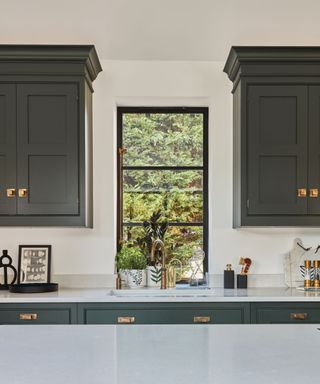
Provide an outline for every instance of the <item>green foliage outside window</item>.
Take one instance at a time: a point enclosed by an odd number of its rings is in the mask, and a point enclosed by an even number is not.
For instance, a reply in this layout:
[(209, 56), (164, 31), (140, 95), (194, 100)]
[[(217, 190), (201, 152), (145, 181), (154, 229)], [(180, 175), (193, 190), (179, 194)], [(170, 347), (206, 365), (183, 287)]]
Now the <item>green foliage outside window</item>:
[[(181, 260), (184, 267), (185, 275), (189, 273), (188, 261), (195, 246), (203, 247), (203, 168), (203, 138), (204, 122), (202, 113), (144, 113), (123, 113), (122, 138), (122, 146), (127, 149), (123, 159), (123, 233), (124, 240), (133, 241), (144, 236), (143, 226), (135, 226), (131, 223), (141, 224), (155, 212), (160, 210), (164, 219), (169, 222), (169, 227), (165, 236), (165, 245), (169, 258), (177, 258)], [(164, 169), (143, 169), (143, 167), (168, 167)], [(189, 167), (186, 169), (174, 169), (174, 167)], [(130, 169), (130, 167), (139, 167), (139, 169)], [(181, 223), (180, 227), (173, 224)], [(130, 222), (131, 226), (125, 226)], [(191, 226), (192, 222), (197, 225)]]

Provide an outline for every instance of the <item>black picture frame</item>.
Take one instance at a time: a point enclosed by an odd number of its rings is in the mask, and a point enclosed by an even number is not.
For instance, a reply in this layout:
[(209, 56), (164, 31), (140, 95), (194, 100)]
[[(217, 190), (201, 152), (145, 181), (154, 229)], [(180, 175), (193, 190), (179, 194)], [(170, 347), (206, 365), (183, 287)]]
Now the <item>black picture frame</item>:
[[(51, 245), (19, 245), (18, 273), (18, 284), (33, 284), (40, 283), (38, 284), (50, 283), (51, 275)], [(42, 260), (44, 256), (45, 260)]]

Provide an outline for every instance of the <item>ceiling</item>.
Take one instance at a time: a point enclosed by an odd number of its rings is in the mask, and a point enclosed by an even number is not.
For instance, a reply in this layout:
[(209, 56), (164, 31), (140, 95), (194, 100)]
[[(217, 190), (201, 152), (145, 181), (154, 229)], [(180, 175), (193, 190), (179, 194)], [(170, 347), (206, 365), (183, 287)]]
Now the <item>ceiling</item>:
[(314, 0), (184, 0), (74, 0), (0, 0), (1, 17), (0, 30), (0, 44), (95, 44), (101, 59), (118, 60), (177, 60), (224, 61), (231, 45), (320, 45), (320, 0)]

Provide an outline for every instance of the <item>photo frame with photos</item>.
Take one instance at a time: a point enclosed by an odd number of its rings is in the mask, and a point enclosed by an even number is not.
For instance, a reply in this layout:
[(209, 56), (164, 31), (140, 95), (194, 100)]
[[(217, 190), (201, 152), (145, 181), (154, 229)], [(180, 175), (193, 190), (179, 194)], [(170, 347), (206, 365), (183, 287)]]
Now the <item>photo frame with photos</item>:
[(19, 245), (18, 277), (18, 284), (43, 283), (50, 283), (51, 265), (51, 245)]

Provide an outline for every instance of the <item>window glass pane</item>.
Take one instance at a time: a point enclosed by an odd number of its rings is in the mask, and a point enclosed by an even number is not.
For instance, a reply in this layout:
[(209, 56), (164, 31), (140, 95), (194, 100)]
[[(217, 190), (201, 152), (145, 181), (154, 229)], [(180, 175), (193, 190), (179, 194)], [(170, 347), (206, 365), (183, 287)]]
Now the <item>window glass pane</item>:
[(124, 159), (124, 166), (203, 166), (203, 114), (199, 113), (123, 113), (123, 147), (127, 149)]
[[(164, 241), (168, 259), (168, 262), (174, 258), (180, 259), (183, 269), (182, 278), (189, 278), (191, 275), (191, 268), (189, 262), (189, 260), (192, 255), (194, 247), (198, 247), (203, 248), (203, 226), (170, 226), (165, 236)], [(144, 238), (144, 231), (142, 227), (130, 227), (124, 226), (124, 241), (134, 241), (138, 238)], [(199, 277), (199, 270), (197, 276)], [(203, 264), (202, 266), (202, 272), (203, 270)]]
[(125, 170), (123, 173), (124, 180), (123, 187), (124, 194), (123, 201), (123, 222), (142, 222), (149, 219), (152, 213), (156, 211), (161, 210), (168, 221), (173, 222), (203, 222), (203, 172), (194, 170), (184, 171), (140, 171)]

